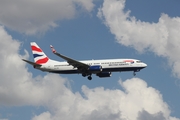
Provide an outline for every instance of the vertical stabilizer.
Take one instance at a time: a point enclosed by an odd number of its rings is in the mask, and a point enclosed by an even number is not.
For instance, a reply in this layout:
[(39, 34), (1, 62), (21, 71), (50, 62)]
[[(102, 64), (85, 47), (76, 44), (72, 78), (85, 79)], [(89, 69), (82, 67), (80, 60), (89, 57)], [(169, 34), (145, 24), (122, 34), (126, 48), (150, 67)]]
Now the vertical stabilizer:
[(31, 47), (34, 59), (35, 63), (39, 64), (43, 64), (47, 63), (49, 59), (39, 46), (34, 42), (29, 43), (31, 44)]

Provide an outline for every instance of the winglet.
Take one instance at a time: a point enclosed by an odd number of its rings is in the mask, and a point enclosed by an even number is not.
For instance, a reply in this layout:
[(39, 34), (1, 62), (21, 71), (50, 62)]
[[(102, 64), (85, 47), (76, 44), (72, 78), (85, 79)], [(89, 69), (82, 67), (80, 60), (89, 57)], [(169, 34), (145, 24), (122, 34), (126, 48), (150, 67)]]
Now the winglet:
[(50, 45), (50, 47), (53, 53), (56, 53), (56, 51), (52, 45)]

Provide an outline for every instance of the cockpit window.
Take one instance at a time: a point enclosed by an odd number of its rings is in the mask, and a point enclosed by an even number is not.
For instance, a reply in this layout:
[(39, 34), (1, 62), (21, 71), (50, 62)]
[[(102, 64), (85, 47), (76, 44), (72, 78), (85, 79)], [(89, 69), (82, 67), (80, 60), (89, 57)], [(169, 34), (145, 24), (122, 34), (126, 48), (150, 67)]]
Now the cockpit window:
[(135, 61), (138, 63), (143, 63), (140, 61)]

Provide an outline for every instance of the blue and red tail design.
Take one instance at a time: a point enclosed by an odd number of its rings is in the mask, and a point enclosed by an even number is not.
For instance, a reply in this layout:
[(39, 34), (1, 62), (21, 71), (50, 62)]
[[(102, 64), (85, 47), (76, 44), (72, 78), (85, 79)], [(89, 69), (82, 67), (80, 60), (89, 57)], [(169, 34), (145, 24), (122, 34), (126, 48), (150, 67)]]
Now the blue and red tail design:
[(49, 59), (39, 46), (34, 42), (31, 42), (31, 47), (34, 58), (35, 63), (39, 64), (43, 64), (47, 63)]

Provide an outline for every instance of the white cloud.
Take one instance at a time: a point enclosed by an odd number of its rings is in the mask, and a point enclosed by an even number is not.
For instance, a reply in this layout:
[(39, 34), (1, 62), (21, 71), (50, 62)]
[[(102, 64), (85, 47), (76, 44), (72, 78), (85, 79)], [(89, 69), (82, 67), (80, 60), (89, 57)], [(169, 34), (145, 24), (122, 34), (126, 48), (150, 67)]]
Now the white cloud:
[(28, 72), (26, 65), (21, 59), (23, 57), (28, 57), (27, 53), (23, 56), (22, 57), (19, 53), (21, 43), (17, 40), (13, 40), (11, 36), (7, 34), (7, 33), (1, 25), (0, 27), (0, 62), (1, 69), (0, 76), (0, 105), (25, 105), (23, 104), (29, 105), (27, 104), (34, 105), (39, 105), (43, 104), (50, 99), (55, 95), (57, 95), (58, 91), (62, 91), (64, 84), (66, 80), (57, 75), (53, 75), (49, 74), (43, 77), (39, 76), (35, 78), (32, 77), (32, 73)]
[(101, 87), (90, 89), (86, 86), (82, 86), (83, 95), (79, 94), (79, 92), (73, 94), (70, 90), (68, 94), (61, 94), (56, 98), (51, 101), (49, 101), (48, 106), (51, 112), (45, 112), (39, 115), (36, 115), (32, 120), (40, 120), (46, 116), (52, 120), (60, 119), (67, 120), (73, 119), (76, 120), (85, 120), (83, 119), (90, 120), (110, 120), (108, 119), (117, 120), (141, 120), (145, 118), (148, 120), (163, 120), (161, 119), (168, 120), (180, 120), (177, 118), (170, 116), (170, 110), (168, 107), (167, 103), (164, 102), (162, 96), (159, 91), (151, 87), (148, 87), (146, 82), (138, 78), (133, 78), (122, 82), (120, 80), (120, 85), (125, 89), (123, 90), (116, 89), (116, 90), (105, 89)]
[(123, 11), (124, 9), (126, 0), (104, 0), (103, 6), (99, 9), (98, 16), (99, 18), (103, 19), (105, 23), (110, 30), (112, 34), (114, 34), (118, 42), (123, 45), (132, 47), (139, 51), (139, 52), (150, 51), (154, 52), (154, 53), (159, 56), (166, 57), (168, 60), (171, 67), (172, 65), (173, 73), (174, 75), (180, 78), (180, 63), (179, 61), (180, 57), (178, 54), (180, 50), (180, 40), (179, 42), (180, 34), (179, 35), (180, 27), (180, 17), (175, 17), (171, 18), (166, 14), (162, 14), (157, 23), (154, 23), (144, 22), (140, 20), (137, 20), (134, 16), (130, 16), (130, 11), (125, 12)]
[(45, 112), (41, 114), (42, 115), (36, 116), (31, 120), (51, 120), (51, 114), (49, 112)]
[(93, 8), (94, 4), (93, 5), (92, 0), (84, 0), (86, 1), (80, 0), (32, 0), (28, 1), (20, 0), (11, 0), (7, 1), (1, 1), (0, 6), (0, 24), (6, 26), (6, 27), (16, 31), (30, 35), (41, 34), (45, 32), (51, 28), (53, 28), (58, 26), (56, 23), (57, 21), (65, 19), (71, 19), (76, 16), (75, 15), (77, 11), (76, 8), (76, 4), (77, 4), (86, 10), (90, 12)]
[(168, 106), (164, 101), (160, 92), (154, 88), (148, 86), (146, 82), (138, 78), (134, 78), (127, 80), (123, 81), (119, 81), (119, 85), (121, 85), (124, 90), (116, 89), (113, 90), (109, 89), (105, 89), (102, 87), (98, 87), (90, 89), (86, 86), (82, 86), (82, 94), (79, 92), (73, 92), (67, 87), (68, 80), (57, 75), (53, 74), (49, 74), (42, 76), (33, 77), (32, 73), (28, 72), (26, 65), (20, 58), (29, 56), (26, 54), (23, 56), (19, 54), (20, 45), (21, 43), (14, 39), (5, 31), (3, 27), (0, 27), (0, 64), (1, 68), (0, 77), (0, 105), (9, 106), (21, 106), (25, 105), (38, 106), (45, 106), (47, 109), (47, 111), (40, 114), (32, 117), (32, 120), (60, 120), (58, 119), (67, 120), (92, 120), (90, 119), (99, 120), (140, 120), (144, 118), (154, 119), (158, 119), (162, 118), (166, 120), (180, 120), (170, 115), (171, 111)]
[(149, 114), (148, 112), (144, 111), (140, 112), (139, 113), (138, 120), (166, 120), (162, 113), (163, 112), (161, 112), (154, 114)]
[(94, 6), (93, 1), (94, 0), (75, 0), (78, 4), (79, 2), (79, 5), (83, 6), (84, 9), (90, 12), (91, 12)]

